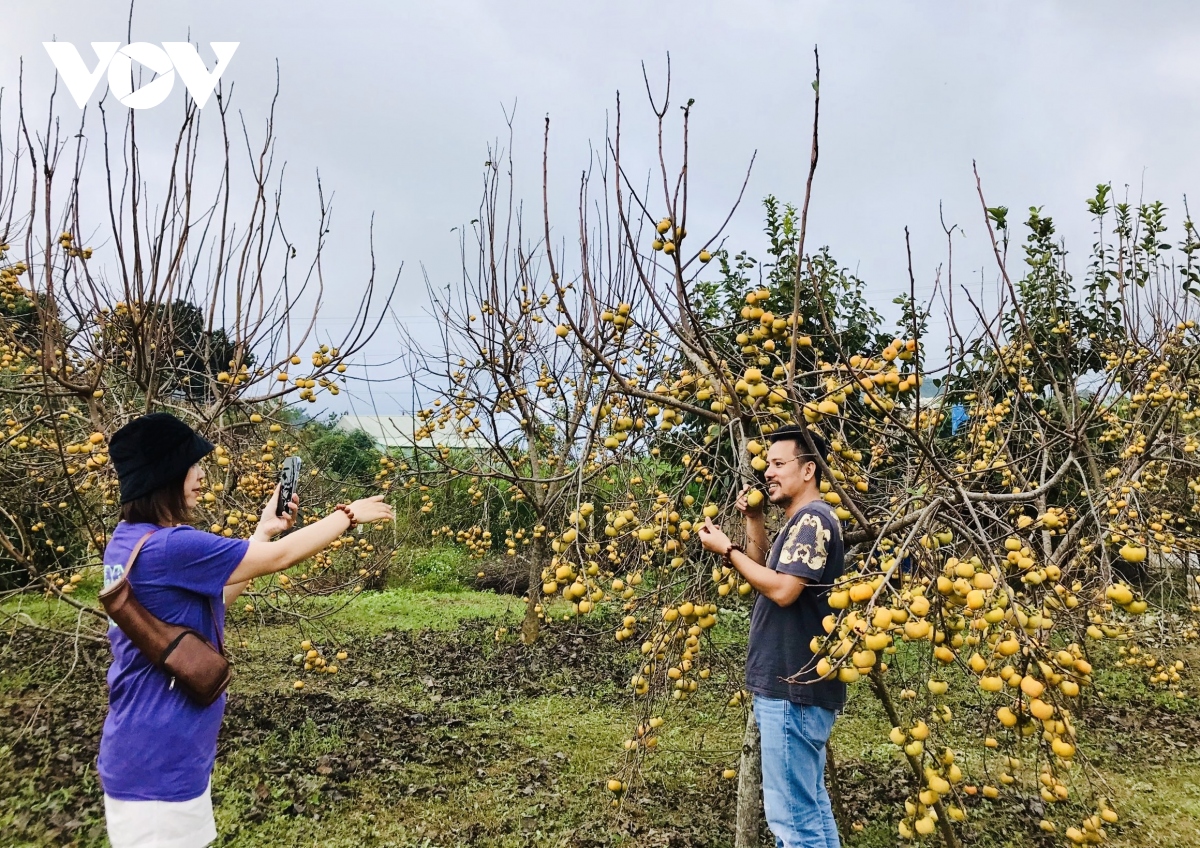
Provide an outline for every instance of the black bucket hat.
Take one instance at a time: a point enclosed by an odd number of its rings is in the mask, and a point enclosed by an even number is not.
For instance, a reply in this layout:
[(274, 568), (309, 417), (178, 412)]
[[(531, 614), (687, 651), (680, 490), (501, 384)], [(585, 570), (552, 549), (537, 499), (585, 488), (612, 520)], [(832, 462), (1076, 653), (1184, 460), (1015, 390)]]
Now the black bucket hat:
[(118, 476), (122, 504), (142, 497), (162, 487), (182, 480), (190, 467), (214, 449), (215, 445), (195, 432), (190, 426), (169, 413), (160, 412), (148, 414), (133, 420), (116, 432), (110, 440), (109, 452)]

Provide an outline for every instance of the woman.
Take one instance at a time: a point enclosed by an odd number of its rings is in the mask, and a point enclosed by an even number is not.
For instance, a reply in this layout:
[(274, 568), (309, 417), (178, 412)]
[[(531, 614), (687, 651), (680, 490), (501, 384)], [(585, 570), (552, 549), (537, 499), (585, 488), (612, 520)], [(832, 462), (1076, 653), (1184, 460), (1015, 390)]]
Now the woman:
[[(251, 540), (227, 538), (188, 527), (190, 514), (198, 502), (205, 473), (199, 462), (215, 446), (168, 413), (154, 413), (131, 421), (111, 438), (109, 452), (119, 477), (122, 516), (104, 553), (106, 586), (120, 577), (135, 543), (152, 531), (131, 568), (129, 582), (140, 604), (161, 620), (190, 627), (220, 645), (226, 607), (253, 578), (285, 570), (322, 550), (356, 524), (393, 518), (393, 509), (378, 496), (339, 506), (328, 516), (274, 542), (272, 537), (292, 526), (299, 499), (294, 496), (283, 516), (275, 516), (276, 492), (268, 502)], [(112, 848), (200, 848), (217, 838), (210, 794), (210, 781), (226, 697), (205, 708), (197, 705), (152, 664), (115, 625), (108, 630), (114, 659), (108, 674), (109, 708), (101, 738), (98, 769), (105, 796), (106, 823)]]

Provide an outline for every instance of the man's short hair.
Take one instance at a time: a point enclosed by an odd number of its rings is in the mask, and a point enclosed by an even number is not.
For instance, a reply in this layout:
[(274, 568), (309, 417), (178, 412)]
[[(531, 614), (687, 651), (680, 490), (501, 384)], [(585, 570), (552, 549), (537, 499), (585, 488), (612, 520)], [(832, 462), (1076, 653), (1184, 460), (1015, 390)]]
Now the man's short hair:
[(824, 437), (816, 430), (806, 429), (796, 425), (786, 425), (766, 435), (767, 442), (773, 443), (784, 441), (794, 441), (796, 455), (816, 463), (816, 469), (814, 477), (815, 483), (819, 486), (822, 479), (821, 465), (808, 449), (804, 436), (805, 431), (810, 436), (814, 445), (822, 460), (826, 460), (828, 453), (828, 445)]

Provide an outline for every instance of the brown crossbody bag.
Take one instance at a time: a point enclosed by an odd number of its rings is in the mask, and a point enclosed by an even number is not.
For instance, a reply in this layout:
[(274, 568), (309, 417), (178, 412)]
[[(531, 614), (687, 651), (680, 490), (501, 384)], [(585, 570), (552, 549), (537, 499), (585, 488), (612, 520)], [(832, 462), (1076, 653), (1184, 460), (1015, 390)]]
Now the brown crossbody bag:
[(208, 603), (219, 645), (213, 646), (199, 631), (179, 625), (164, 622), (147, 611), (134, 594), (128, 580), (130, 570), (143, 545), (155, 531), (150, 531), (139, 540), (132, 550), (121, 577), (100, 593), (99, 600), (111, 619), (151, 663), (170, 678), (170, 688), (178, 685), (188, 697), (201, 706), (208, 706), (215, 702), (226, 689), (232, 676), (230, 664), (223, 651), (223, 641), (211, 599)]

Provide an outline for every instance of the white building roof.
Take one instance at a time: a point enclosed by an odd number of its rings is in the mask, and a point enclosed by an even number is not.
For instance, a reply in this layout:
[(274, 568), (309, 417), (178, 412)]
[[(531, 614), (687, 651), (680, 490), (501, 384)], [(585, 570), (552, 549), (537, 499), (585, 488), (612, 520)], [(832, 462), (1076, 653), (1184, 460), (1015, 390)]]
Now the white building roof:
[(359, 415), (347, 414), (340, 419), (337, 425), (338, 429), (348, 432), (360, 430), (370, 436), (381, 451), (390, 448), (432, 448), (439, 445), (454, 449), (466, 448), (486, 451), (489, 447), (487, 441), (478, 436), (463, 436), (448, 427), (437, 431), (433, 438), (415, 439), (415, 434), (421, 425), (414, 416), (401, 414), (389, 415)]

